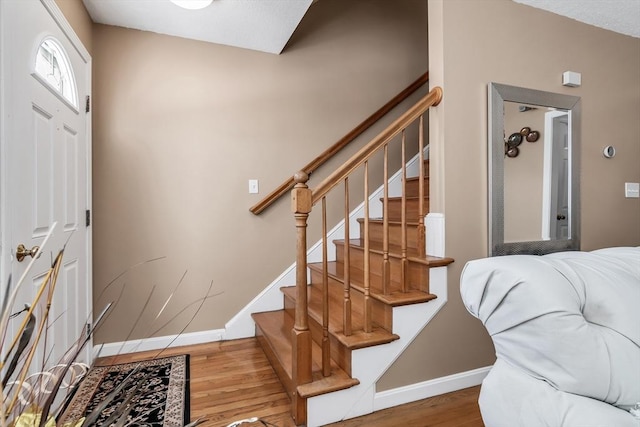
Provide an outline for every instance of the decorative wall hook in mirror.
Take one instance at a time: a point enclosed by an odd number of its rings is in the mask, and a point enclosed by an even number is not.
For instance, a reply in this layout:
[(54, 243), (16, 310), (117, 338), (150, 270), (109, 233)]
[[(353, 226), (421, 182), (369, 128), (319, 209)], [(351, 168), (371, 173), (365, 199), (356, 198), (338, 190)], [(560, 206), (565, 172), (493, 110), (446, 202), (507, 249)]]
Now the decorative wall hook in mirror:
[[(540, 135), (539, 131), (533, 130), (528, 126), (524, 126), (526, 127), (522, 127), (520, 131), (512, 133), (509, 137), (505, 139), (505, 156), (512, 158), (517, 157), (520, 151), (519, 146), (525, 138), (527, 142), (535, 142), (539, 139)], [(520, 109), (521, 113), (523, 110), (521, 105)], [(526, 107), (524, 108), (534, 109), (530, 107)]]
[[(489, 92), (489, 252), (490, 256), (513, 254), (541, 254), (565, 250), (576, 250), (580, 249), (579, 234), (579, 163), (580, 97), (572, 96), (494, 83), (489, 83)], [(527, 144), (526, 155), (518, 156), (524, 141), (534, 142), (540, 140), (538, 144)]]

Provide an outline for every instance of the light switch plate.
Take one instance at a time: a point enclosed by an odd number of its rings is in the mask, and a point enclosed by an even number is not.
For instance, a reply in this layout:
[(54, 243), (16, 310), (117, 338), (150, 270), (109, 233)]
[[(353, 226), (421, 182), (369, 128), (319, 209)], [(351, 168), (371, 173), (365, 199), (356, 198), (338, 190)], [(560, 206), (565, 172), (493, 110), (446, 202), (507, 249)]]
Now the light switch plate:
[(251, 194), (255, 194), (259, 193), (259, 187), (258, 180), (256, 179), (250, 179), (248, 183), (249, 189), (249, 193)]
[(640, 183), (627, 183), (629, 182), (625, 183), (625, 197), (628, 198), (640, 198)]

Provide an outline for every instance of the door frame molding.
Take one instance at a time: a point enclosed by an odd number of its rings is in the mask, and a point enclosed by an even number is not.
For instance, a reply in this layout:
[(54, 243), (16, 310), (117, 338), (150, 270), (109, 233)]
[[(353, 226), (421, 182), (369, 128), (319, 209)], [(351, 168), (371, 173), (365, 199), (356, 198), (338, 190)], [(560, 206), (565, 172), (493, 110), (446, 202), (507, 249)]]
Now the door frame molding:
[[(12, 236), (7, 224), (11, 224), (11, 213), (7, 206), (9, 190), (8, 164), (9, 160), (5, 154), (8, 150), (5, 120), (7, 113), (7, 100), (5, 91), (1, 91), (0, 96), (0, 303), (4, 298), (4, 288), (10, 267), (12, 247), (10, 247)], [(74, 70), (75, 73), (84, 72), (86, 81), (86, 93), (91, 94), (92, 57), (89, 53), (54, 0), (40, 0), (40, 2), (68, 39), (86, 65), (82, 70)], [(86, 159), (86, 183), (87, 205), (85, 209), (92, 210), (92, 114), (86, 114)], [(87, 264), (86, 278), (88, 286), (87, 303), (91, 312), (93, 286), (92, 239), (92, 226), (87, 228), (87, 246), (86, 250)], [(3, 39), (3, 34), (0, 30), (0, 74), (2, 74), (6, 64), (5, 51), (4, 47), (7, 41)], [(84, 110), (85, 100), (79, 99), (80, 115)], [(0, 2), (0, 16), (5, 16), (3, 2)], [(5, 76), (0, 76), (3, 81)]]

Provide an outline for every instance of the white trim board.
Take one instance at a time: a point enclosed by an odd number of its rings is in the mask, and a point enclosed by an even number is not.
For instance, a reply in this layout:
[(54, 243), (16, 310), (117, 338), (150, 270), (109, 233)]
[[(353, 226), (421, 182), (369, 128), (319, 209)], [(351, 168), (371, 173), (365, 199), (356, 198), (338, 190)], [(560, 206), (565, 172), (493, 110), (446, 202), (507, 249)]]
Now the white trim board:
[(212, 342), (221, 341), (225, 330), (219, 329), (213, 330), (167, 336), (156, 337), (95, 345), (93, 349), (94, 357), (99, 357), (114, 356), (119, 354), (132, 353), (153, 350), (158, 350), (189, 345), (203, 344)]
[(489, 366), (426, 381), (392, 389), (376, 393), (374, 399), (374, 411), (377, 411), (416, 401), (475, 386), (480, 385), (493, 366)]

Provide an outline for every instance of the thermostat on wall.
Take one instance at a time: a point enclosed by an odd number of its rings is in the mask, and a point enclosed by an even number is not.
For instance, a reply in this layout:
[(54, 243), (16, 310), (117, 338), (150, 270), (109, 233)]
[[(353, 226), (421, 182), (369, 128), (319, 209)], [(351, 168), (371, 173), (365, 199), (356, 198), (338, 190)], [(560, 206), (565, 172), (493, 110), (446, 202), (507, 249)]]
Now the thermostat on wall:
[(606, 146), (603, 151), (603, 155), (607, 158), (613, 158), (615, 155), (616, 151), (614, 147), (610, 145), (608, 146)]

